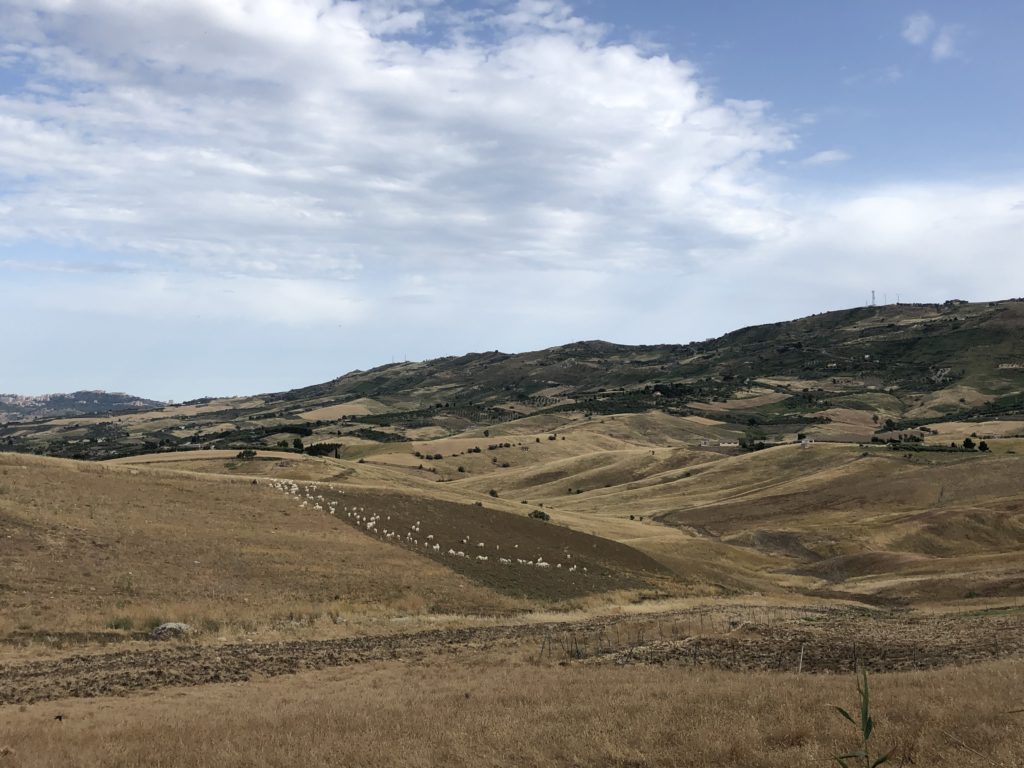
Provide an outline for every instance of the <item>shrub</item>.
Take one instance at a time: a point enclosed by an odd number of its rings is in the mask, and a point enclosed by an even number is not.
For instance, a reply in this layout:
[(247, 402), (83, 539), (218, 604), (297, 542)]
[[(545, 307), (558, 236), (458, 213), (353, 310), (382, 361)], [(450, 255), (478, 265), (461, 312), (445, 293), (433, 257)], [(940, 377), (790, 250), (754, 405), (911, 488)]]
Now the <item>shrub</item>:
[(114, 590), (117, 594), (130, 596), (135, 594), (135, 585), (132, 572), (128, 572), (115, 578), (113, 584)]
[(534, 510), (529, 513), (529, 517), (535, 519), (546, 521), (550, 521), (550, 515), (542, 510)]
[(239, 452), (236, 456), (237, 459), (248, 460), (255, 459), (257, 454), (255, 450), (251, 448), (246, 448)]
[(491, 489), (487, 492), (491, 497), (496, 498), (498, 497), (498, 493), (495, 489)]
[(458, 472), (461, 473), (465, 473), (465, 467), (460, 465), (457, 469)]
[(133, 620), (129, 617), (117, 617), (110, 621), (107, 625), (109, 629), (129, 631), (133, 629)]

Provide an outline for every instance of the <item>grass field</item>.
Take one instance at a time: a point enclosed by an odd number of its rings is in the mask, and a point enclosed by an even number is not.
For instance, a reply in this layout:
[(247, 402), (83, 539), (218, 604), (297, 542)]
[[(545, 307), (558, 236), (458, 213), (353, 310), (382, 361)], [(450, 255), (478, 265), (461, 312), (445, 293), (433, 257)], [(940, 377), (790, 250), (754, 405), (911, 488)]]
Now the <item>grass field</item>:
[[(581, 666), (560, 667), (482, 653), (457, 663), (447, 658), (427, 658), (418, 663), (382, 662), (363, 667), (304, 673), (274, 680), (164, 690), (118, 699), (52, 701), (3, 712), (0, 722), (0, 749), (7, 751), (3, 764), (27, 768), (71, 765), (136, 766), (447, 766), (711, 766), (766, 768), (824, 765), (859, 745), (853, 731), (831, 708), (836, 704), (855, 710), (853, 677), (702, 671), (673, 668)], [(1009, 712), (1021, 703), (1022, 666), (1015, 660), (957, 669), (878, 676), (872, 680), (877, 749), (893, 751), (892, 764), (954, 767), (1017, 766), (1024, 762), (1024, 719)]]
[(423, 557), (379, 541), (310, 508), (302, 508), (267, 485), (239, 479), (70, 462), (0, 454), (0, 535), (4, 542), (4, 569), (0, 577), (0, 633), (26, 639), (79, 632), (98, 632), (114, 626), (141, 630), (161, 621), (186, 621), (207, 628), (212, 635), (278, 628), (330, 616), (391, 616), (424, 613), (494, 613), (525, 607)]
[(1024, 481), (1010, 440), (993, 439), (990, 453), (905, 454), (880, 447), (824, 443), (789, 445), (739, 455), (687, 446), (651, 448), (645, 444), (651, 425), (674, 428), (675, 421), (631, 415), (574, 422), (555, 433), (489, 437), (469, 436), (419, 443), (378, 446), (362, 463), (268, 453), (258, 462), (237, 462), (228, 454), (204, 451), (202, 456), (143, 457), (127, 461), (227, 474), (278, 474), (306, 480), (326, 480), (382, 490), (402, 490), (420, 498), (476, 504), (518, 515), (542, 509), (556, 525), (626, 544), (659, 561), (691, 594), (730, 591), (836, 593), (890, 604), (1009, 597), (1020, 594), (1024, 576)]
[[(857, 745), (855, 733), (829, 706), (855, 707), (854, 667), (871, 668), (878, 748), (894, 749), (894, 765), (1017, 766), (1024, 764), (1024, 640), (1024, 477), (1013, 437), (993, 437), (991, 453), (905, 453), (878, 446), (819, 442), (748, 452), (698, 445), (734, 434), (713, 418), (636, 413), (610, 416), (545, 415), (410, 443), (347, 443), (341, 459), (270, 450), (242, 460), (233, 449), (156, 453), (95, 464), (0, 453), (0, 766), (476, 765), (748, 766), (772, 768), (822, 764)], [(833, 408), (822, 432), (872, 429), (862, 411)], [(183, 641), (153, 643), (145, 633), (160, 621), (186, 621), (197, 630)]]

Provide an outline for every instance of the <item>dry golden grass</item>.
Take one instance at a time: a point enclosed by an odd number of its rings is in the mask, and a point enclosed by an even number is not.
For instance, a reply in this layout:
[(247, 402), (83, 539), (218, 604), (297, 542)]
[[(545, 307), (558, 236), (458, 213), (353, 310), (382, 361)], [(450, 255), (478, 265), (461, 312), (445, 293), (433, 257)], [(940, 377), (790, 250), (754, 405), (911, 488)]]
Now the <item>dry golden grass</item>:
[[(770, 607), (803, 603), (807, 592), (956, 603), (971, 591), (973, 609), (1011, 610), (1005, 598), (1024, 586), (1024, 487), (1016, 455), (918, 455), (909, 461), (890, 451), (841, 446), (786, 447), (733, 457), (647, 443), (657, 433), (674, 440), (715, 427), (660, 414), (560, 421), (558, 441), (538, 431), (380, 447), (365, 463), (263, 451), (256, 461), (238, 461), (233, 451), (159, 455), (97, 465), (0, 453), (0, 542), (5, 548), (0, 583), (0, 640), (103, 630), (116, 619), (140, 629), (157, 620), (185, 620), (204, 630), (197, 640), (224, 652), (220, 637), (269, 640), (378, 634), (429, 627), (532, 623), (613, 613), (636, 614), (694, 604), (702, 596), (761, 593), (743, 600)], [(489, 766), (500, 765), (734, 766), (772, 768), (822, 764), (856, 744), (852, 730), (827, 705), (855, 705), (850, 677), (728, 672), (689, 668), (538, 663), (535, 648), (512, 644), (446, 654), (441, 643), (415, 661), (374, 663), (244, 683), (158, 691), (127, 697), (0, 707), (0, 768), (69, 765)], [(334, 482), (332, 489), (426, 512), (455, 502), (524, 515), (542, 500), (554, 523), (627, 544), (667, 566), (683, 586), (648, 602), (634, 589), (543, 604), (503, 596), (401, 547), (384, 544), (268, 488), (267, 476)], [(969, 667), (874, 677), (878, 746), (896, 748), (894, 764), (938, 766), (1024, 766), (1024, 716), (1007, 713), (1023, 707), (1021, 662), (1008, 660)], [(376, 462), (420, 448), (444, 453), (439, 475)], [(58, 652), (38, 644), (2, 650), (2, 659), (23, 662)], [(490, 460), (507, 455), (517, 462), (506, 469)], [(473, 443), (484, 453), (451, 457)], [(490, 453), (485, 446), (501, 441), (515, 446)]]
[(134, 420), (144, 420), (158, 414), (186, 417), (237, 409), (245, 409), (256, 408), (264, 404), (264, 400), (257, 398), (221, 398), (197, 405), (174, 405), (168, 406), (158, 411), (141, 413), (133, 415)]
[(965, 422), (950, 421), (930, 425), (938, 434), (925, 436), (926, 443), (947, 444), (952, 441), (960, 442), (969, 436), (976, 435), (975, 442), (980, 439), (1004, 438), (1018, 436), (1024, 436), (1024, 421), (1005, 420), (1005, 421)]
[(724, 424), (725, 422), (699, 416), (692, 415), (681, 417), (685, 420), (703, 426), (716, 426)]
[(982, 405), (992, 400), (993, 396), (982, 392), (972, 387), (958, 384), (950, 386), (932, 393), (923, 396), (918, 404), (906, 412), (905, 416), (909, 418), (928, 418), (941, 415), (960, 406), (967, 407), (974, 407)]
[[(217, 460), (225, 461), (235, 459), (238, 454), (238, 450), (227, 450), (212, 449), (188, 451), (148, 454), (108, 460), (105, 464), (113, 466), (122, 465), (150, 465), (169, 464), (182, 465), (187, 462)], [(260, 458), (274, 458), (282, 460), (300, 460), (305, 457), (301, 455), (282, 451), (261, 451), (257, 452)]]
[[(633, 414), (567, 422), (552, 442), (546, 434), (497, 437), (467, 436), (417, 444), (378, 447), (365, 464), (329, 459), (282, 458), (280, 462), (190, 461), (188, 468), (228, 474), (276, 474), (338, 481), (451, 501), (472, 501), (522, 515), (541, 503), (554, 523), (625, 543), (657, 559), (698, 594), (715, 588), (772, 593), (828, 590), (919, 602), (1019, 595), (1024, 577), (1021, 519), (1024, 491), (1013, 439), (992, 440), (992, 454), (916, 454), (910, 458), (882, 449), (825, 443), (803, 448), (788, 446), (734, 457), (685, 447), (646, 447), (644, 435), (707, 428), (666, 414)], [(442, 453), (441, 461), (416, 460), (411, 450)], [(487, 444), (510, 442), (512, 447), (488, 451)], [(476, 444), (485, 447), (481, 454), (461, 453)]]
[(872, 418), (873, 414), (864, 410), (848, 408), (830, 408), (811, 415), (829, 418), (829, 423), (808, 426), (804, 431), (810, 438), (817, 439), (869, 442), (877, 429), (877, 425)]
[[(735, 457), (689, 448), (648, 448), (629, 443), (629, 434), (643, 432), (650, 414), (633, 415), (572, 422), (553, 440), (530, 441), (529, 437), (453, 438), (420, 445), (424, 453), (442, 452), (442, 461), (417, 460), (409, 452), (419, 445), (382, 446), (366, 463), (284, 455), (279, 461), (237, 462), (230, 455), (181, 458), (190, 469), (231, 474), (266, 474), (339, 481), (385, 492), (398, 490), (424, 498), (477, 503), (521, 515), (541, 504), (554, 523), (630, 545), (665, 564), (694, 594), (720, 590), (780, 594), (797, 590), (928, 602), (1018, 596), (1024, 584), (1024, 485), (1018, 457), (1008, 453), (1013, 440), (994, 440), (992, 454), (917, 454), (909, 457), (878, 447), (817, 443), (809, 447), (785, 446)], [(657, 429), (683, 420), (656, 416)], [(485, 445), (509, 441), (513, 447), (489, 451)], [(473, 445), (485, 446), (481, 454), (460, 453)], [(425, 469), (397, 465), (413, 461)]]
[(359, 416), (385, 413), (391, 410), (386, 406), (369, 398), (362, 398), (345, 403), (321, 407), (298, 414), (300, 418), (310, 421), (324, 420), (328, 421), (337, 420), (344, 416)]
[[(457, 662), (435, 656), (420, 664), (384, 663), (239, 684), (163, 690), (124, 699), (68, 700), (4, 709), (0, 724), (0, 748), (8, 750), (2, 764), (14, 768), (46, 768), (66, 765), (227, 767), (236, 766), (576, 766), (788, 768), (828, 764), (833, 756), (858, 746), (853, 730), (830, 709), (834, 703), (853, 709), (857, 701), (852, 677), (703, 671), (674, 668), (536, 665), (521, 657), (477, 655)], [(874, 746), (894, 750), (893, 765), (1016, 768), (1024, 763), (1024, 717), (1008, 712), (1021, 707), (1024, 670), (1018, 660), (969, 667), (873, 677)]]
[(689, 407), (705, 411), (715, 412), (737, 410), (743, 410), (755, 408), (780, 402), (789, 398), (790, 394), (768, 391), (761, 389), (738, 393), (738, 396), (725, 402), (692, 402), (687, 404)]
[[(916, 454), (909, 459), (885, 449), (864, 450), (854, 446), (818, 444), (805, 448), (787, 446), (652, 475), (642, 480), (550, 499), (545, 504), (559, 520), (623, 540), (657, 558), (680, 573), (680, 566), (711, 581), (749, 589), (828, 588), (846, 580), (850, 591), (919, 600), (954, 600), (969, 597), (1021, 594), (1024, 573), (1024, 481), (1019, 458), (1008, 454)], [(643, 515), (649, 532), (662, 529), (649, 523), (650, 515), (697, 535), (674, 541), (629, 539), (628, 515)], [(817, 585), (795, 574), (819, 577)], [(818, 562), (811, 571), (801, 565)], [(744, 550), (764, 557), (743, 556)]]
[(5, 549), (0, 579), (0, 635), (99, 631), (120, 618), (140, 629), (156, 621), (179, 620), (210, 628), (210, 633), (254, 631), (324, 616), (400, 616), (427, 613), (490, 613), (524, 608), (523, 604), (479, 586), (436, 563), (395, 546), (381, 543), (311, 508), (303, 509), (282, 494), (248, 480), (0, 454), (0, 539)]

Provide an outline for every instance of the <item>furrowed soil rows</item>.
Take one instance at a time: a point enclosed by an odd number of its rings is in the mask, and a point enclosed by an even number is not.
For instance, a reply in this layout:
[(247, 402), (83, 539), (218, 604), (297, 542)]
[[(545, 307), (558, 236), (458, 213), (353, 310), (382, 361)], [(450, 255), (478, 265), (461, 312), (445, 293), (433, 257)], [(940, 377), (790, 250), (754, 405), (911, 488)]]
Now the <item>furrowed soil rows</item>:
[(812, 673), (840, 673), (865, 668), (873, 672), (891, 672), (959, 665), (1007, 657), (1024, 656), (1023, 615), (917, 617), (899, 614), (883, 617), (845, 613), (818, 617), (808, 616), (790, 618), (771, 625), (739, 623), (729, 635), (659, 640), (606, 653), (599, 659), (620, 664), (638, 663), (700, 665), (730, 670), (753, 670), (802, 671)]
[(527, 649), (536, 662), (639, 663), (696, 665), (739, 670), (796, 670), (803, 649), (802, 669), (807, 672), (846, 672), (857, 662), (877, 671), (925, 668), (1007, 657), (1024, 657), (1024, 613), (1017, 611), (988, 615), (958, 616), (919, 616), (903, 613), (884, 614), (858, 609), (771, 609), (733, 606), (626, 617), (599, 618), (584, 621), (440, 630), (345, 639), (216, 645), (178, 644), (156, 648), (77, 655), (50, 660), (0, 665), (0, 704), (27, 703), (66, 697), (112, 696), (161, 687), (244, 681), (257, 676), (270, 676), (391, 659), (415, 662), (433, 655), (470, 652), (502, 647)]

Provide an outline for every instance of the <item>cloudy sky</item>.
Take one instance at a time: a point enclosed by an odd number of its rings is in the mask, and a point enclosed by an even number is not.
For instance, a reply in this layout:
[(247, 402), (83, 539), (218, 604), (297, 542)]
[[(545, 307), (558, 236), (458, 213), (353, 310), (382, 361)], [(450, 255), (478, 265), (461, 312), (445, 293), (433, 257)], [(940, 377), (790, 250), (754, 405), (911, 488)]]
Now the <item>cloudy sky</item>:
[(100, 387), (164, 399), (261, 392), (308, 384), (383, 363), (494, 349), (515, 352), (596, 337), (624, 343), (687, 342), (748, 325), (867, 303), (874, 288), (880, 301), (984, 300), (1024, 295), (1024, 5), (1017, 0), (906, 3), (901, 0), (687, 0), (517, 0), (0, 0), (0, 391), (28, 394)]

